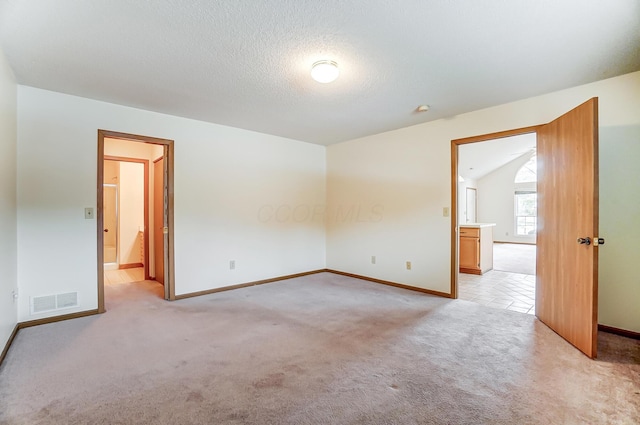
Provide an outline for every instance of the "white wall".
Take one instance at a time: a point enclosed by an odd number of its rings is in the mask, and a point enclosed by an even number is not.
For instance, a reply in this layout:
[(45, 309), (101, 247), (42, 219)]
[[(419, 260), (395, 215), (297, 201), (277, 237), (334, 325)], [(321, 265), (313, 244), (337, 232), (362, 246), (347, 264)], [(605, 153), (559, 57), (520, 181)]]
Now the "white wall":
[(530, 160), (531, 155), (527, 154), (512, 161), (477, 180), (478, 196), (478, 222), (497, 223), (493, 233), (494, 241), (501, 242), (524, 243), (536, 243), (536, 235), (516, 235), (515, 222), (514, 197), (516, 189), (523, 190), (536, 190), (536, 183), (514, 183), (515, 176), (521, 167)]
[[(600, 153), (600, 236), (605, 238), (605, 245), (599, 248), (600, 304), (600, 323), (611, 326), (640, 332), (640, 273), (638, 273), (638, 263), (640, 259), (640, 169), (640, 125), (637, 121), (626, 124), (622, 120), (617, 124), (600, 129), (601, 146)], [(640, 83), (630, 89), (630, 95), (640, 99)], [(636, 117), (640, 117), (640, 107), (636, 104), (633, 108)]]
[[(327, 209), (327, 268), (444, 292), (449, 292), (449, 259), (450, 217), (443, 217), (443, 207), (450, 207), (450, 147), (447, 141), (447, 122), (439, 121), (429, 125), (427, 135), (421, 128), (411, 127), (352, 141), (329, 146), (327, 150)], [(412, 261), (412, 271), (405, 270), (406, 261)], [(371, 264), (371, 256), (376, 256), (376, 264)]]
[(0, 49), (0, 352), (2, 351), (17, 322), (17, 304), (13, 298), (13, 291), (17, 290), (17, 257), (16, 253), (17, 241), (16, 192), (16, 85), (13, 74), (5, 58), (3, 53)]
[[(640, 143), (640, 71), (622, 76), (449, 118), (333, 145), (327, 149), (328, 194), (327, 203), (330, 211), (349, 206), (359, 206), (366, 214), (375, 206), (384, 213), (379, 217), (366, 216), (361, 220), (332, 220), (327, 223), (327, 268), (340, 270), (449, 293), (450, 284), (450, 217), (443, 217), (442, 208), (450, 205), (450, 142), (454, 139), (547, 123), (593, 96), (599, 96), (600, 148), (603, 159), (620, 145), (619, 138), (626, 140), (627, 155), (638, 155), (629, 145)], [(600, 323), (640, 332), (640, 285), (632, 261), (622, 262), (611, 250), (612, 243), (600, 250)], [(626, 213), (609, 209), (602, 203), (601, 230), (605, 231), (619, 221), (633, 233), (638, 232), (639, 220), (630, 220)], [(603, 178), (600, 191), (603, 197), (607, 191), (640, 193), (638, 178), (619, 188)], [(616, 250), (638, 253), (637, 243), (620, 237)], [(601, 161), (600, 177), (622, 172), (610, 161)], [(413, 271), (407, 271), (403, 265), (406, 260), (413, 261)], [(628, 167), (640, 160), (637, 156), (627, 157)], [(640, 197), (634, 196), (628, 202), (637, 208)], [(378, 265), (370, 264), (370, 255), (377, 255)], [(632, 172), (624, 174), (633, 177)]]
[[(305, 214), (305, 208), (323, 208), (325, 200), (325, 148), (288, 139), (125, 107), (23, 86), (18, 86), (18, 270), (20, 290), (19, 320), (40, 318), (29, 314), (29, 296), (78, 290), (81, 304), (77, 311), (97, 308), (96, 221), (84, 219), (83, 208), (96, 206), (97, 129), (103, 129), (175, 140), (175, 255), (176, 295), (318, 269), (325, 268), (325, 236), (322, 215)], [(287, 215), (287, 208), (297, 208), (297, 216)], [(236, 270), (229, 270), (229, 260), (236, 260)]]
[(141, 250), (143, 247), (139, 233), (139, 229), (144, 227), (144, 164), (132, 162), (120, 162), (119, 201), (118, 252), (120, 265), (138, 263), (142, 262)]

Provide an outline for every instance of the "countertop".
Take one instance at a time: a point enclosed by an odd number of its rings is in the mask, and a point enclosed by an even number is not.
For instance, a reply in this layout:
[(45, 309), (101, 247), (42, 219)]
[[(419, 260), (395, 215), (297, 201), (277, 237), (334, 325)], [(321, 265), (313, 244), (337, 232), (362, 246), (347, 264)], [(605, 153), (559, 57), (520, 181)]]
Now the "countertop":
[(459, 226), (460, 228), (464, 227), (471, 228), (478, 228), (493, 227), (497, 225), (494, 223), (466, 223), (464, 224), (460, 224)]

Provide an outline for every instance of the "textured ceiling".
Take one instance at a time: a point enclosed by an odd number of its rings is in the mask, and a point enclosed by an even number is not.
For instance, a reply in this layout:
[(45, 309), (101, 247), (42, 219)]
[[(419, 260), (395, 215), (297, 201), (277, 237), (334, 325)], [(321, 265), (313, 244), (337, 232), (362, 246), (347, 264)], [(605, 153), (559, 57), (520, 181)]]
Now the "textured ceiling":
[[(640, 0), (494, 0), (472, 1), (414, 0), (159, 0), (151, 1), (129, 0), (0, 0), (0, 42), (20, 84), (322, 144), (329, 144), (412, 125), (640, 70)], [(310, 65), (321, 58), (337, 61), (342, 73), (337, 81), (326, 86), (310, 79)], [(414, 111), (419, 104), (430, 104), (430, 112), (420, 114)]]

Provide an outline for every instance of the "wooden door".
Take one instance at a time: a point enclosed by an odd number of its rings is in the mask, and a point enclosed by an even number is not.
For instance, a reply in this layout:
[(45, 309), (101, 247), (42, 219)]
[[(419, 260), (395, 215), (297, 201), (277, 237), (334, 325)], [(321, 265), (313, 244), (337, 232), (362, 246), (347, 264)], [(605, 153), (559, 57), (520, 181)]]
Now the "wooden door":
[(164, 285), (165, 279), (165, 234), (163, 230), (165, 226), (165, 176), (164, 159), (162, 158), (154, 162), (154, 183), (153, 187), (154, 199), (154, 252), (155, 274), (155, 280)]
[(536, 306), (536, 317), (592, 359), (597, 356), (597, 342), (598, 248), (592, 244), (580, 244), (577, 238), (598, 237), (598, 121), (597, 98), (593, 98), (550, 123), (539, 128), (537, 144), (538, 166), (538, 208)]

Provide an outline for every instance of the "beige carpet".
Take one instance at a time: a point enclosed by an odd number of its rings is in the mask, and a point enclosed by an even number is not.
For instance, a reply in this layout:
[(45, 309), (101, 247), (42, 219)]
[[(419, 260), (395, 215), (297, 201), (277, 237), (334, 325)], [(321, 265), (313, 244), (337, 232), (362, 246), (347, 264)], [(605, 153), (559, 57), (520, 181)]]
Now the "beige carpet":
[(0, 371), (0, 424), (584, 424), (631, 424), (640, 423), (640, 342), (606, 334), (600, 334), (601, 353), (598, 361), (589, 360), (530, 315), (490, 308), (466, 301), (454, 301), (326, 273), (170, 303), (148, 293), (153, 283), (122, 284), (107, 290), (107, 314), (25, 329), (20, 331)]

